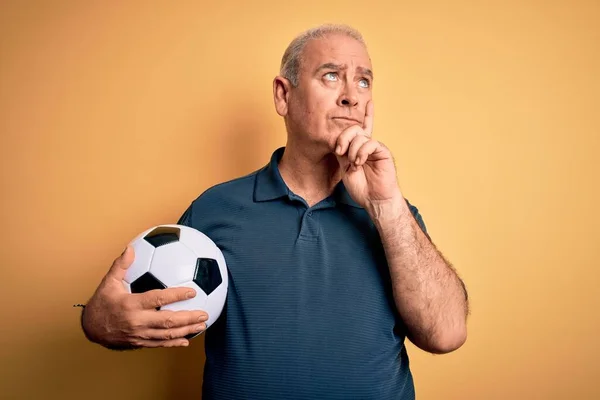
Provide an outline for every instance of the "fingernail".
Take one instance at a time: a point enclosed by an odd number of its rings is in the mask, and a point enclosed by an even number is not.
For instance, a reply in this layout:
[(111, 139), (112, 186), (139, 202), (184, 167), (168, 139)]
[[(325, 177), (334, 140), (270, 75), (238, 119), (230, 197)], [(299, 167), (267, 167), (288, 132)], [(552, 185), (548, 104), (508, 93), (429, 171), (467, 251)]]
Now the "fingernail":
[(338, 145), (336, 148), (336, 153), (340, 154), (341, 156), (341, 145)]
[(193, 298), (195, 295), (196, 294), (192, 291), (188, 291), (186, 294), (186, 297), (189, 299)]
[(205, 315), (203, 315), (198, 318), (198, 322), (203, 322), (207, 320), (207, 316)]
[(204, 324), (200, 324), (195, 327), (195, 331), (199, 332), (205, 329), (206, 327), (206, 325)]
[(186, 347), (190, 344), (188, 343), (190, 342), (186, 341), (181, 344), (185, 347)]

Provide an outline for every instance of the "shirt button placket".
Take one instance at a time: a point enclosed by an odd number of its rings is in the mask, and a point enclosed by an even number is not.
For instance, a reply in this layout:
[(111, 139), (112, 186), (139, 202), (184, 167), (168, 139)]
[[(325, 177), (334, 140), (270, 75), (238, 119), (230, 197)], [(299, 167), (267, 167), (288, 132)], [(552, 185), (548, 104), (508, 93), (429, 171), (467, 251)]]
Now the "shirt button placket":
[(311, 240), (309, 241), (317, 240), (318, 236), (318, 222), (313, 211), (307, 211), (302, 219), (300, 237), (306, 240)]

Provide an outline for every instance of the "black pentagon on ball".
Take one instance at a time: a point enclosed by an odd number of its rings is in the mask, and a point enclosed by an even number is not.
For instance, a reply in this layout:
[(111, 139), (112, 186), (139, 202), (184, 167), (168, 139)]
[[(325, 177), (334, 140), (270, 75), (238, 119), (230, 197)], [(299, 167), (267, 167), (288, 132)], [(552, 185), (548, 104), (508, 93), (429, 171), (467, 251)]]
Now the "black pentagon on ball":
[(222, 278), (217, 261), (210, 258), (198, 258), (196, 265), (193, 281), (204, 291), (206, 295), (210, 295), (222, 282)]
[(176, 227), (161, 226), (153, 230), (144, 237), (144, 241), (145, 240), (156, 248), (171, 243), (179, 241), (180, 235), (180, 229)]
[(148, 271), (131, 283), (131, 293), (143, 293), (147, 291), (158, 289), (165, 289), (167, 286), (160, 281), (149, 272)]

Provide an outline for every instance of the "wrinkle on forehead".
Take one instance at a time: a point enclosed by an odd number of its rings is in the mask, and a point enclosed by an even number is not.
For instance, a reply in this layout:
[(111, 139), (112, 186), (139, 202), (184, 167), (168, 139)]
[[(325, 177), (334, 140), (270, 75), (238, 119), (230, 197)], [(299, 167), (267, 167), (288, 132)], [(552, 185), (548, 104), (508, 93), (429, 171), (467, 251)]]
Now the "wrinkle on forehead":
[(366, 49), (364, 45), (352, 38), (340, 35), (332, 35), (327, 37), (312, 40), (307, 44), (303, 52), (303, 67), (313, 71), (321, 65), (327, 63), (331, 63), (340, 65), (344, 64), (348, 65), (353, 69), (358, 67), (370, 70), (372, 70), (371, 61)]

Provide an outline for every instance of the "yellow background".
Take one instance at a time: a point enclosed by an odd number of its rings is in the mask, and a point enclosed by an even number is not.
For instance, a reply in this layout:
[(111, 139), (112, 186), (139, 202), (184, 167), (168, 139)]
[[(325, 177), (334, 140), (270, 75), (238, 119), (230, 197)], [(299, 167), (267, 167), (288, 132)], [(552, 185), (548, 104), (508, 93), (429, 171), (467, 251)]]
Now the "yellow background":
[(271, 82), (287, 43), (300, 31), (323, 22), (346, 22), (360, 29), (368, 42), (375, 69), (375, 136), (393, 149), (404, 194), (421, 210), (434, 241), (460, 272), (470, 291), (472, 310), (467, 344), (455, 353), (434, 357), (408, 345), (419, 399), (600, 399), (598, 284), (599, 203), (600, 97), (600, 3), (596, 1), (459, 1), (230, 2), (4, 1), (0, 7), (1, 292), (0, 397), (31, 399), (150, 399), (199, 398), (203, 360), (202, 339), (197, 339), (190, 348), (116, 353), (87, 343), (79, 329), (79, 311), (72, 304), (86, 301), (113, 260), (132, 237), (152, 225), (175, 222), (190, 202), (208, 186), (252, 171), (265, 164), (274, 148), (285, 144), (284, 125), (273, 109)]

